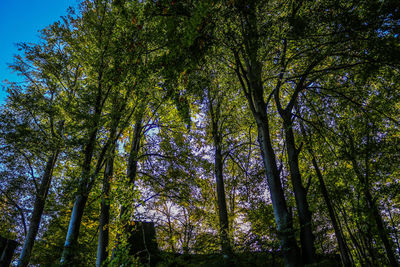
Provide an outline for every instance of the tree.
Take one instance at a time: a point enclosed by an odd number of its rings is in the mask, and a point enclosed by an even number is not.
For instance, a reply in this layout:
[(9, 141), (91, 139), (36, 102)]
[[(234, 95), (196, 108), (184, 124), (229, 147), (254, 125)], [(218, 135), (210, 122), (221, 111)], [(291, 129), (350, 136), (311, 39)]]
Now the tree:
[(363, 2), (335, 0), (311, 1), (190, 1), (186, 0), (132, 1), (84, 0), (77, 12), (70, 10), (67, 17), (43, 30), (41, 44), (21, 44), (26, 58), (20, 57), (13, 67), (27, 79), (24, 84), (7, 83), (10, 96), (0, 115), (0, 208), (1, 234), (15, 229), (6, 236), (20, 242), (26, 237), (20, 265), (34, 264), (45, 265), (57, 264), (62, 253), (61, 265), (116, 265), (133, 264), (143, 260), (129, 243), (139, 220), (155, 220), (161, 261), (168, 265), (213, 264), (217, 265), (248, 264), (276, 265), (281, 263), (281, 256), (287, 266), (320, 265), (337, 262), (333, 255), (340, 252), (343, 265), (398, 265), (399, 230), (398, 187), (398, 94), (399, 10), (392, 0)]

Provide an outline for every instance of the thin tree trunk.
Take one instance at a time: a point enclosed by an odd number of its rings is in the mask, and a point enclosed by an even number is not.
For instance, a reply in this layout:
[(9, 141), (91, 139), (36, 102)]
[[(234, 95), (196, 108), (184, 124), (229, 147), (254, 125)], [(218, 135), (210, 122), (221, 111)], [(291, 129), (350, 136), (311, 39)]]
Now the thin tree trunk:
[[(320, 186), (321, 192), (328, 210), (329, 215), (333, 226), (338, 244), (342, 262), (345, 267), (354, 265), (348, 248), (344, 238), (343, 239), (343, 234), (339, 224), (337, 220), (335, 212), (330, 199), (329, 194), (324, 181), (323, 177), (311, 146), (308, 146), (307, 147), (309, 152), (312, 157), (312, 163), (316, 173)], [(301, 120), (300, 123), (300, 128), (303, 135), (307, 140), (307, 142), (311, 145), (311, 139), (308, 135)], [(296, 110), (298, 111), (297, 105), (295, 105)]]
[[(331, 221), (334, 229), (336, 238), (338, 243), (340, 253), (342, 262), (344, 266), (352, 266), (353, 264), (345, 241), (343, 237), (343, 235), (336, 218), (335, 212), (331, 203), (331, 202), (322, 174), (314, 156), (313, 154), (312, 156), (312, 163), (316, 172), (317, 177), (319, 181), (321, 192), (325, 201)], [(310, 148), (310, 152), (312, 152), (311, 150)]]
[(295, 237), (295, 233), (293, 227), (292, 217), (288, 210), (286, 200), (284, 194), (276, 161), (275, 153), (271, 143), (267, 110), (267, 105), (264, 99), (264, 90), (262, 78), (262, 65), (259, 59), (258, 51), (259, 51), (259, 37), (256, 12), (256, 4), (250, 1), (246, 8), (240, 11), (242, 16), (243, 21), (246, 21), (243, 28), (243, 35), (247, 37), (243, 40), (245, 47), (244, 51), (240, 51), (243, 56), (245, 65), (244, 67), (239, 55), (239, 51), (234, 51), (236, 66), (236, 73), (248, 102), (253, 115), (256, 121), (258, 130), (258, 139), (265, 169), (274, 212), (274, 214), (283, 255), (286, 266), (297, 266), (301, 265), (301, 259)]
[(284, 123), (284, 128), (287, 151), (289, 163), (289, 167), (292, 185), (295, 196), (296, 203), (298, 210), (298, 215), (300, 223), (300, 235), (301, 245), (303, 260), (305, 264), (311, 264), (315, 262), (315, 257), (314, 236), (312, 232), (312, 223), (311, 212), (310, 212), (305, 190), (303, 186), (299, 166), (298, 156), (300, 151), (296, 148), (294, 136), (293, 131), (293, 125), (291, 117), (291, 112), (288, 112), (289, 115), (285, 114), (283, 117)]
[(257, 117), (257, 121), (259, 138), (258, 139), (260, 146), (263, 160), (267, 175), (267, 179), (272, 202), (279, 237), (286, 266), (301, 266), (298, 248), (293, 227), (292, 217), (288, 210), (277, 166), (274, 152), (271, 144), (268, 126), (268, 119), (265, 113), (264, 118)]
[[(364, 250), (354, 235), (351, 231), (351, 230), (346, 219), (345, 220), (345, 226), (349, 234), (349, 236), (354, 246), (356, 252), (358, 256), (358, 258), (362, 264), (363, 266), (363, 262), (367, 259), (367, 255), (366, 255)], [(342, 213), (344, 214), (346, 213)], [(345, 216), (347, 215), (343, 215)], [(343, 217), (345, 218), (347, 217)]]
[[(370, 139), (369, 132), (367, 132), (367, 136), (365, 160), (365, 173), (362, 172), (360, 167), (354, 155), (356, 151), (354, 140), (351, 133), (346, 133), (349, 139), (350, 145), (350, 149), (351, 153), (347, 153), (352, 163), (353, 168), (362, 186), (362, 191), (369, 207), (369, 211), (375, 222), (378, 232), (378, 234), (384, 246), (388, 258), (391, 266), (399, 266), (398, 262), (392, 248), (391, 241), (387, 235), (383, 220), (380, 213), (375, 201), (370, 191), (369, 178), (369, 143)], [(368, 125), (366, 130), (369, 131)]]
[[(398, 266), (398, 263), (395, 256), (391, 246), (390, 241), (387, 235), (383, 221), (378, 208), (369, 190), (367, 185), (362, 185), (364, 186), (363, 193), (368, 205), (369, 210), (368, 211), (372, 216), (375, 222), (378, 232), (378, 234), (383, 244), (386, 251), (386, 254), (389, 260), (391, 266)], [(362, 175), (355, 160), (353, 160), (353, 167), (357, 174), (361, 180), (362, 181), (365, 179), (363, 178), (358, 175)]]
[(176, 251), (173, 238), (173, 230), (171, 221), (171, 217), (170, 210), (167, 204), (165, 203), (164, 203), (166, 211), (165, 214), (167, 218), (168, 229), (169, 243), (171, 247), (172, 253), (175, 254), (176, 252)]
[(391, 243), (387, 235), (383, 220), (376, 204), (372, 197), (371, 192), (370, 194), (369, 190), (365, 190), (364, 194), (365, 194), (370, 211), (375, 221), (377, 227), (378, 233), (382, 241), (386, 251), (387, 256), (389, 260), (391, 266), (394, 267), (399, 266), (396, 258), (394, 253), (392, 249)]
[[(121, 118), (121, 113), (124, 109), (126, 101), (125, 101), (120, 109), (113, 107), (114, 109), (111, 115), (112, 118), (111, 123), (109, 138), (111, 145), (110, 154), (106, 161), (104, 170), (101, 207), (99, 225), (99, 233), (97, 253), (96, 266), (100, 267), (105, 260), (107, 259), (108, 255), (107, 249), (109, 244), (109, 231), (110, 201), (109, 197), (110, 189), (110, 182), (113, 176), (114, 168), (114, 157), (115, 157), (117, 129)], [(119, 100), (116, 99), (113, 101), (117, 102)]]
[[(353, 234), (351, 231), (349, 225), (346, 218), (349, 218), (346, 212), (344, 207), (342, 207), (342, 209), (343, 217), (346, 223), (346, 227), (349, 234), (354, 244), (358, 249), (360, 251), (360, 255), (362, 255), (363, 256), (359, 258), (361, 262), (365, 263), (365, 265), (367, 265), (371, 266), (372, 264), (371, 259), (368, 257), (367, 248), (363, 239), (363, 233), (358, 229), (360, 229), (358, 220), (354, 220), (355, 227), (353, 228), (357, 228), (357, 232), (356, 229)], [(351, 201), (351, 211), (352, 211), (354, 215), (358, 210), (358, 217), (360, 217), (361, 216), (358, 208), (355, 207), (353, 201)], [(359, 196), (358, 196), (357, 199), (359, 203)]]
[(95, 145), (97, 134), (97, 128), (98, 120), (96, 120), (95, 125), (92, 131), (88, 142), (85, 148), (84, 161), (82, 167), (82, 173), (81, 178), (79, 182), (77, 195), (75, 199), (69, 225), (65, 243), (60, 263), (61, 266), (68, 266), (73, 265), (74, 258), (78, 250), (77, 244), (81, 222), (85, 206), (90, 192), (90, 188), (88, 188), (90, 177), (91, 167), (91, 163), (94, 152)]
[(98, 242), (97, 255), (96, 266), (100, 267), (105, 260), (107, 259), (108, 255), (107, 250), (109, 243), (109, 231), (110, 201), (109, 197), (110, 189), (110, 181), (113, 175), (114, 151), (113, 151), (111, 156), (106, 162), (103, 180), (102, 198), (101, 207), (99, 227), (99, 235)]
[[(91, 166), (92, 160), (95, 150), (96, 142), (102, 109), (104, 104), (102, 79), (103, 75), (103, 69), (101, 69), (98, 74), (97, 81), (97, 92), (93, 107), (94, 111), (93, 115), (88, 122), (91, 123), (88, 134), (88, 139), (84, 151), (84, 158), (82, 166), (82, 171), (78, 186), (77, 194), (74, 203), (67, 234), (62, 255), (60, 262), (60, 266), (68, 266), (72, 265), (75, 256), (78, 250), (78, 241), (79, 231), (84, 210), (91, 188)], [(101, 62), (100, 66), (103, 66), (103, 54), (101, 58)]]
[(142, 133), (142, 123), (144, 112), (144, 110), (142, 110), (136, 119), (136, 121), (134, 127), (133, 139), (132, 141), (130, 153), (128, 160), (127, 176), (129, 180), (129, 183), (133, 185), (135, 182), (136, 177), (137, 173), (137, 159), (140, 148), (140, 144)]
[[(135, 183), (137, 172), (138, 159), (138, 155), (140, 150), (140, 143), (142, 135), (142, 123), (144, 112), (144, 110), (141, 110), (138, 115), (134, 126), (134, 132), (133, 134), (131, 148), (128, 160), (127, 174), (128, 180), (129, 185), (134, 185)], [(122, 204), (120, 216), (122, 220), (124, 220), (127, 212), (128, 212), (128, 207), (124, 204)]]
[(217, 197), (219, 216), (220, 229), (222, 252), (228, 255), (231, 253), (231, 248), (229, 238), (229, 225), (227, 208), (226, 203), (224, 183), (223, 176), (223, 167), (221, 147), (220, 141), (218, 137), (214, 137), (215, 151), (215, 174), (217, 186)]
[(390, 207), (387, 207), (387, 212), (388, 212), (391, 223), (393, 230), (393, 231), (395, 242), (397, 246), (397, 250), (400, 251), (400, 245), (398, 235), (397, 227), (394, 222), (392, 214), (390, 210)]
[(32, 249), (34, 245), (35, 239), (39, 229), (41, 218), (43, 213), (46, 200), (50, 186), (52, 178), (53, 170), (57, 160), (59, 153), (58, 149), (48, 158), (44, 172), (39, 189), (37, 193), (34, 205), (32, 216), (30, 220), (29, 229), (26, 237), (24, 243), (17, 267), (27, 266), (29, 262), (31, 255)]
[(77, 239), (78, 239), (81, 222), (84, 210), (88, 197), (86, 192), (80, 194), (76, 196), (71, 216), (68, 230), (60, 264), (60, 266), (74, 266), (74, 258), (77, 253), (78, 248)]
[(221, 99), (215, 99), (217, 105), (213, 105), (214, 100), (211, 96), (210, 91), (208, 91), (208, 105), (211, 121), (213, 141), (215, 154), (214, 163), (214, 173), (216, 178), (218, 211), (219, 217), (220, 237), (222, 252), (226, 255), (230, 255), (232, 251), (229, 238), (229, 224), (225, 192), (223, 172), (222, 140), (220, 129), (220, 118), (221, 112), (220, 108), (221, 104)]
[[(140, 143), (142, 135), (143, 125), (142, 127), (142, 122), (144, 114), (145, 106), (142, 106), (137, 117), (136, 116), (136, 121), (134, 126), (134, 130), (132, 138), (131, 148), (128, 160), (127, 173), (128, 181), (129, 185), (134, 185), (137, 173), (138, 156), (140, 149)], [(130, 227), (126, 227), (126, 219), (127, 213), (129, 209), (123, 202), (121, 205), (120, 218), (121, 222), (122, 220), (123, 227), (127, 232)], [(112, 252), (111, 260), (112, 258), (113, 260), (119, 248), (121, 236), (120, 234), (117, 234), (116, 239), (116, 245)]]
[[(276, 161), (275, 153), (272, 146), (270, 137), (268, 116), (266, 110), (266, 104), (264, 100), (263, 88), (261, 78), (261, 70), (260, 63), (253, 59), (253, 63), (247, 63), (247, 76), (249, 76), (246, 86), (243, 80), (244, 73), (241, 73), (239, 65), (236, 71), (256, 122), (258, 130), (258, 140), (260, 147), (268, 184), (270, 194), (274, 211), (275, 221), (277, 225), (278, 235), (280, 241), (282, 252), (286, 266), (297, 266), (301, 265), (301, 256), (296, 241), (291, 212), (289, 213)], [(242, 64), (236, 53), (236, 65)]]

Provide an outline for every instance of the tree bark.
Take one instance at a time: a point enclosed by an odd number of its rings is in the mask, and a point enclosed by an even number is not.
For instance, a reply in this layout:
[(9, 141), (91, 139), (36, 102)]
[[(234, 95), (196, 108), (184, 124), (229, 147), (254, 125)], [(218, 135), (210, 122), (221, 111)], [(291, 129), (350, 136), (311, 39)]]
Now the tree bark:
[(258, 139), (260, 146), (263, 160), (267, 175), (267, 179), (276, 221), (279, 239), (281, 243), (281, 247), (286, 266), (299, 266), (301, 262), (297, 244), (295, 239), (293, 226), (292, 217), (288, 210), (282, 186), (279, 175), (279, 172), (276, 163), (275, 155), (272, 147), (269, 132), (268, 119), (266, 113), (260, 116), (259, 114), (256, 118), (259, 138)]
[(90, 137), (85, 147), (84, 160), (82, 167), (82, 172), (78, 187), (77, 195), (75, 199), (71, 216), (68, 230), (60, 263), (61, 266), (69, 266), (73, 265), (74, 258), (78, 250), (77, 244), (81, 222), (85, 206), (90, 192), (90, 188), (88, 188), (90, 178), (91, 167), (91, 163), (94, 152), (97, 134), (98, 114), (95, 113), (95, 119), (94, 126), (91, 132)]
[(225, 192), (223, 172), (222, 140), (219, 125), (220, 111), (220, 107), (221, 103), (217, 102), (216, 106), (214, 111), (213, 100), (210, 96), (210, 92), (208, 92), (209, 110), (211, 119), (213, 140), (214, 146), (215, 155), (214, 162), (214, 169), (216, 181), (217, 191), (217, 198), (219, 219), (220, 229), (220, 238), (222, 251), (224, 254), (229, 256), (232, 252), (229, 237), (229, 224)]
[(399, 266), (398, 262), (392, 249), (391, 243), (387, 235), (383, 220), (380, 213), (378, 208), (369, 190), (365, 190), (364, 193), (365, 196), (372, 215), (375, 221), (377, 227), (378, 233), (381, 239), (391, 266), (394, 267)]
[(8, 239), (1, 236), (0, 237), (0, 266), (10, 266), (14, 253), (15, 250), (18, 245), (18, 243), (14, 240)]
[(349, 132), (348, 137), (349, 137), (351, 153), (347, 153), (352, 163), (353, 168), (362, 186), (362, 191), (367, 202), (369, 208), (369, 212), (373, 218), (375, 222), (378, 232), (378, 234), (384, 246), (390, 265), (394, 267), (399, 266), (398, 262), (392, 248), (391, 241), (387, 235), (383, 220), (373, 197), (370, 191), (369, 178), (369, 133), (367, 133), (367, 145), (365, 159), (365, 173), (362, 172), (354, 155), (356, 151), (353, 137)]
[(289, 162), (289, 167), (292, 185), (295, 196), (296, 203), (298, 210), (298, 215), (300, 223), (300, 235), (301, 245), (303, 260), (305, 264), (311, 264), (315, 262), (315, 257), (314, 236), (312, 232), (312, 222), (311, 213), (309, 209), (308, 203), (305, 190), (302, 183), (301, 175), (299, 167), (298, 157), (299, 151), (296, 147), (295, 142), (293, 131), (293, 125), (291, 116), (291, 112), (286, 112), (289, 114), (281, 114), (284, 121), (284, 128), (287, 151), (288, 158)]
[(110, 150), (110, 154), (106, 160), (104, 171), (103, 179), (102, 198), (100, 215), (99, 224), (99, 233), (97, 253), (96, 266), (100, 267), (107, 258), (108, 254), (107, 250), (109, 243), (109, 231), (110, 209), (110, 201), (109, 197), (110, 189), (110, 182), (113, 176), (114, 168), (114, 161), (116, 146), (117, 129), (121, 118), (121, 113), (124, 109), (126, 101), (122, 105), (121, 109), (113, 107), (113, 111), (111, 115), (111, 124), (109, 138), (111, 146)]
[(99, 232), (96, 266), (100, 267), (105, 260), (107, 259), (108, 255), (107, 250), (109, 243), (109, 230), (110, 208), (110, 201), (109, 197), (110, 189), (110, 181), (113, 175), (114, 153), (112, 153), (111, 157), (107, 160), (104, 173), (103, 182), (101, 209), (100, 213)]
[(38, 232), (42, 215), (43, 213), (46, 200), (50, 186), (52, 178), (53, 170), (57, 160), (59, 153), (58, 149), (48, 158), (44, 172), (38, 192), (37, 192), (33, 210), (32, 215), (30, 220), (29, 229), (26, 237), (24, 243), (17, 267), (28, 266), (36, 236)]
[(274, 214), (283, 255), (286, 266), (298, 266), (302, 264), (300, 258), (299, 252), (295, 237), (295, 233), (293, 227), (292, 217), (288, 210), (283, 188), (281, 183), (280, 176), (276, 161), (275, 153), (272, 146), (271, 141), (267, 111), (267, 106), (264, 99), (264, 91), (262, 79), (262, 65), (258, 58), (259, 42), (259, 34), (257, 29), (256, 8), (255, 3), (250, 1), (246, 9), (242, 10), (242, 17), (245, 22), (243, 30), (245, 48), (243, 55), (245, 63), (244, 67), (237, 51), (234, 51), (236, 66), (236, 72), (244, 93), (248, 101), (251, 110), (257, 124), (258, 132), (258, 139), (265, 169), (274, 212)]
[(71, 216), (68, 230), (60, 264), (60, 266), (72, 266), (77, 263), (74, 261), (78, 260), (75, 257), (77, 253), (78, 248), (78, 244), (77, 242), (82, 218), (85, 206), (88, 198), (87, 193), (83, 193), (76, 196)]
[(325, 201), (331, 221), (334, 229), (336, 238), (338, 243), (340, 253), (342, 262), (345, 267), (353, 265), (348, 248), (344, 239), (343, 236), (342, 232), (337, 221), (335, 213), (325, 184), (323, 178), (322, 174), (320, 170), (317, 162), (314, 156), (313, 155), (312, 162), (312, 163), (316, 172), (317, 177), (319, 181), (321, 192)]
[(231, 253), (231, 248), (229, 238), (229, 227), (228, 214), (226, 204), (225, 192), (223, 176), (223, 164), (222, 159), (221, 144), (217, 141), (215, 144), (215, 173), (217, 188), (217, 196), (219, 216), (220, 229), (222, 252), (228, 255)]
[(140, 148), (140, 144), (142, 133), (142, 123), (144, 112), (144, 110), (141, 110), (139, 115), (137, 116), (136, 121), (134, 127), (133, 139), (132, 140), (131, 148), (128, 160), (127, 176), (130, 184), (134, 184), (135, 182), (137, 171), (137, 161), (138, 155)]
[(355, 251), (357, 254), (358, 258), (362, 264), (363, 267), (365, 265), (364, 262), (368, 262), (368, 258), (364, 248), (361, 241), (358, 241), (355, 235), (355, 233), (353, 233), (351, 229), (348, 221), (347, 218), (350, 218), (347, 213), (344, 206), (340, 205), (340, 211), (344, 220), (344, 225), (354, 246)]
[[(349, 251), (344, 238), (343, 239), (343, 234), (338, 222), (336, 218), (336, 215), (329, 196), (323, 177), (318, 164), (315, 158), (314, 153), (311, 146), (311, 140), (308, 135), (302, 122), (300, 120), (300, 127), (302, 134), (307, 140), (310, 146), (307, 146), (309, 152), (312, 157), (312, 163), (316, 173), (320, 186), (321, 192), (328, 210), (329, 215), (333, 226), (338, 244), (342, 262), (345, 267), (354, 265)], [(297, 111), (298, 111), (296, 104), (295, 106)]]
[[(132, 141), (131, 148), (128, 160), (127, 174), (129, 185), (134, 185), (137, 173), (138, 156), (140, 149), (140, 143), (142, 135), (143, 125), (142, 127), (142, 122), (144, 114), (145, 106), (142, 106), (137, 117), (136, 116), (136, 121), (134, 127), (134, 131), (132, 137)], [(120, 218), (121, 222), (122, 220), (123, 227), (125, 231), (129, 231), (129, 227), (126, 227), (126, 223), (125, 220), (127, 215), (126, 215), (128, 211), (128, 207), (123, 203), (121, 205)], [(111, 260), (112, 258), (113, 260), (119, 248), (121, 240), (121, 235), (117, 233), (116, 240), (116, 245), (112, 252)]]

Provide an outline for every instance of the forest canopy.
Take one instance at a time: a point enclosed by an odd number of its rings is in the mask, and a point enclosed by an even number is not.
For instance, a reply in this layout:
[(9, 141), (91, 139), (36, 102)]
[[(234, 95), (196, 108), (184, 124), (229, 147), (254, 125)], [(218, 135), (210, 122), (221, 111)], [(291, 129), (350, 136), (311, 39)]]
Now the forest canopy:
[(9, 81), (2, 83), (8, 94), (5, 104), (0, 107), (0, 236), (18, 242), (12, 262), (15, 266), (272, 266), (398, 266), (400, 262), (400, 131), (400, 8), (396, 0), (323, 0), (319, 1), (267, 0), (85, 0), (75, 9), (70, 8), (60, 20), (41, 30), (40, 42), (17, 44), (20, 52), (9, 67), (23, 78), (23, 82)]

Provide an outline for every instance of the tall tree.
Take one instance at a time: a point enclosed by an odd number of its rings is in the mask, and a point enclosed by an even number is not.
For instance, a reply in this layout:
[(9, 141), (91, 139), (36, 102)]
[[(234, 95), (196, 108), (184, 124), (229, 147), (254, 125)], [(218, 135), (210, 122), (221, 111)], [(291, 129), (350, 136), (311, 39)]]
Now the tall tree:
[[(42, 31), (42, 44), (35, 45), (31, 44), (20, 44), (20, 49), (25, 52), (24, 57), (17, 56), (15, 64), (10, 66), (25, 78), (25, 82), (22, 87), (15, 84), (10, 84), (10, 91), (12, 94), (9, 100), (9, 110), (16, 108), (20, 110), (25, 110), (28, 120), (32, 120), (41, 133), (46, 136), (48, 144), (42, 150), (47, 156), (46, 162), (42, 170), (38, 169), (34, 166), (30, 166), (32, 173), (37, 172), (41, 174), (40, 184), (35, 184), (36, 190), (34, 203), (32, 213), (30, 217), (29, 229), (25, 238), (23, 247), (18, 265), (26, 267), (29, 262), (31, 253), (39, 228), (47, 197), (51, 183), (54, 169), (59, 155), (62, 151), (64, 141), (63, 134), (63, 130), (65, 126), (65, 121), (62, 117), (63, 108), (69, 105), (71, 101), (71, 91), (76, 86), (77, 68), (71, 67), (68, 56), (68, 52), (62, 49), (63, 43), (57, 30), (56, 24), (50, 26)], [(42, 141), (37, 143), (37, 149), (44, 144)], [(9, 115), (15, 116), (16, 114), (9, 113)]]
[(213, 141), (214, 149), (214, 170), (216, 181), (217, 189), (217, 196), (219, 220), (222, 251), (225, 254), (229, 256), (232, 253), (230, 244), (229, 235), (229, 224), (227, 207), (225, 193), (224, 179), (223, 175), (224, 163), (224, 154), (222, 141), (223, 137), (222, 127), (223, 128), (224, 119), (221, 115), (221, 107), (223, 100), (223, 96), (217, 92), (210, 92), (210, 90), (207, 90), (207, 94), (208, 110), (210, 118), (211, 124), (211, 129)]
[[(115, 16), (113, 16), (115, 11), (108, 1), (94, 2), (95, 3), (87, 2), (82, 6), (82, 18), (78, 18), (75, 23), (75, 28), (68, 35), (72, 49), (74, 49), (76, 60), (80, 61), (85, 72), (86, 80), (86, 84), (80, 93), (83, 98), (82, 100), (88, 105), (85, 109), (88, 113), (83, 115), (86, 134), (83, 140), (81, 174), (78, 182), (76, 195), (61, 260), (61, 265), (68, 265), (72, 264), (77, 247), (77, 243), (81, 221), (87, 200), (95, 179), (103, 164), (104, 157), (110, 142), (106, 142), (102, 149), (97, 161), (95, 169), (92, 166), (94, 157), (97, 150), (97, 142), (98, 134), (102, 125), (101, 116), (110, 91), (115, 88), (109, 82), (109, 76), (112, 72), (112, 68), (110, 68), (111, 52), (117, 50), (112, 50), (112, 38), (115, 32)], [(75, 35), (77, 31), (85, 33), (83, 34)]]

